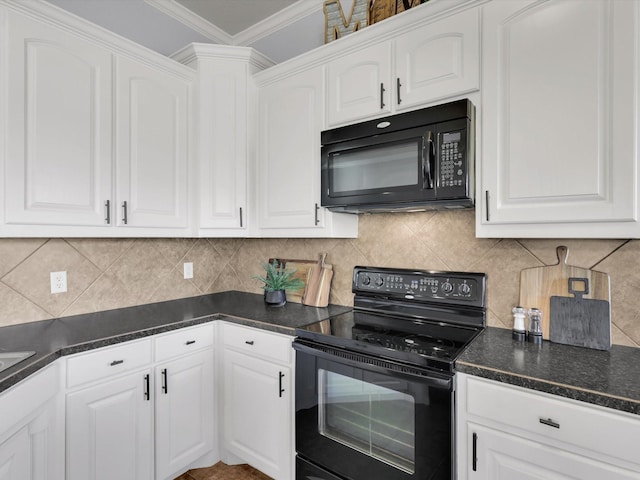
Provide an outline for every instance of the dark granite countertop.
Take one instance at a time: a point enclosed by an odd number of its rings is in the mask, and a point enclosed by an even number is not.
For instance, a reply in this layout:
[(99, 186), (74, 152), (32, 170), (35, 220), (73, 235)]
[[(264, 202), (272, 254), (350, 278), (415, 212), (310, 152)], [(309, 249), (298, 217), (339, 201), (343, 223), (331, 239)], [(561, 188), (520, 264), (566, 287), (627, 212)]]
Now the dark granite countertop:
[(625, 346), (613, 345), (610, 351), (604, 351), (558, 344), (546, 341), (541, 346), (513, 341), (510, 330), (489, 327), (475, 340), (456, 362), (457, 371), (502, 382), (585, 402), (636, 414), (640, 414), (640, 349)]
[(294, 335), (295, 328), (311, 324), (350, 310), (350, 307), (330, 305), (326, 308), (317, 308), (289, 302), (284, 307), (270, 307), (264, 303), (262, 295), (236, 291), (219, 293), (74, 316), (9, 326), (0, 328), (0, 352), (21, 351), (36, 351), (35, 355), (0, 373), (0, 392), (6, 389), (62, 356), (148, 336), (201, 323), (222, 319), (284, 334)]

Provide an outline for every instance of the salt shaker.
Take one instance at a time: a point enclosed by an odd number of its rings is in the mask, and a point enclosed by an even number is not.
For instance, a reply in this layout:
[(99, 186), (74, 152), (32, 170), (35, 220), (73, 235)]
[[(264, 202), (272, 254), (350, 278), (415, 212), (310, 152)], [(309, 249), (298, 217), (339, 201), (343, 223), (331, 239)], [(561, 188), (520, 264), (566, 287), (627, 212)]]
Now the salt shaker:
[(525, 318), (527, 314), (527, 310), (521, 306), (517, 306), (512, 309), (513, 319), (513, 323), (512, 338), (517, 341), (525, 341), (526, 335)]
[(529, 313), (529, 324), (527, 334), (527, 338), (528, 342), (536, 344), (542, 344), (542, 331), (541, 322), (542, 312), (537, 308), (531, 308), (528, 313)]

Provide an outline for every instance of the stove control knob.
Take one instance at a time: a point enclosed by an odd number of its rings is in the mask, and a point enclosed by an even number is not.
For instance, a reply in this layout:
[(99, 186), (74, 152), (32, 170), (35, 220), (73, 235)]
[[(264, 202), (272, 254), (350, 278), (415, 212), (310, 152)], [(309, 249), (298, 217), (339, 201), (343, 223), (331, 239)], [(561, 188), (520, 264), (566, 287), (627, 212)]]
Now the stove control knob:
[(459, 293), (463, 295), (469, 295), (471, 292), (471, 288), (468, 284), (464, 283), (462, 284), (460, 284), (458, 288)]
[(378, 277), (375, 282), (375, 284), (379, 287), (381, 287), (384, 283), (384, 281), (382, 277)]
[(362, 284), (366, 286), (370, 284), (371, 282), (371, 280), (369, 276), (365, 275), (362, 279)]
[(453, 285), (452, 284), (448, 282), (445, 282), (441, 284), (441, 289), (443, 293), (448, 294), (452, 293), (453, 289)]

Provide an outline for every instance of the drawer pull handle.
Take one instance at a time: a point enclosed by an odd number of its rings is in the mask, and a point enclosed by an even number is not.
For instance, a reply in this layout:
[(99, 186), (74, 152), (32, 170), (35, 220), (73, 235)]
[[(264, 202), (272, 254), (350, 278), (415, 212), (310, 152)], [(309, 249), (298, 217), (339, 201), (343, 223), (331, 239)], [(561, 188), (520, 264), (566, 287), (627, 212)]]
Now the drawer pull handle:
[(254, 345), (254, 341), (252, 340), (250, 341), (246, 341), (244, 342), (248, 345)]
[(196, 343), (196, 341), (194, 340), (190, 340), (186, 342), (186, 344), (187, 346)]
[(110, 366), (114, 366), (119, 365), (124, 363), (124, 360), (115, 360), (110, 363)]
[(560, 424), (556, 422), (549, 418), (547, 419), (540, 418), (539, 421), (542, 424), (555, 428), (559, 429), (560, 428)]

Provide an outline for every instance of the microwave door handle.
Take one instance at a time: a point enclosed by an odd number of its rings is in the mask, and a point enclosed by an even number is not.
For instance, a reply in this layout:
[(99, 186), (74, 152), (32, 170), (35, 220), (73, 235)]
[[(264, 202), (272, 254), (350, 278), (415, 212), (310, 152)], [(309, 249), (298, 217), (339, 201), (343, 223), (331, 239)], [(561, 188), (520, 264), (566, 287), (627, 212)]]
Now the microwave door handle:
[(424, 138), (422, 161), (423, 175), (423, 188), (434, 189), (433, 175), (435, 155), (434, 146), (433, 135), (431, 131), (427, 131)]

